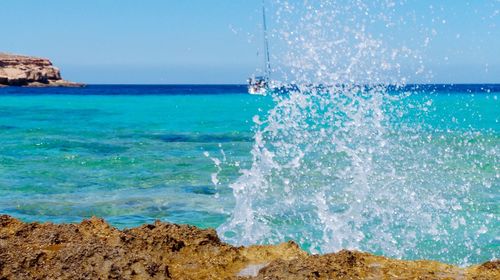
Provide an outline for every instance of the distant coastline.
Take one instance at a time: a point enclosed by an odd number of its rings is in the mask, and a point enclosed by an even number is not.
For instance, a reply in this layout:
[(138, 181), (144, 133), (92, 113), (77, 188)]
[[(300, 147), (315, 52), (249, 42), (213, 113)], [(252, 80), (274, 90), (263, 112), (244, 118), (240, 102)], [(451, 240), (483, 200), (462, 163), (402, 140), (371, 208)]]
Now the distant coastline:
[(79, 83), (63, 80), (59, 69), (53, 66), (52, 62), (48, 59), (28, 56), (3, 53), (0, 52), (0, 87), (16, 86), (21, 87), (82, 87), (86, 85)]

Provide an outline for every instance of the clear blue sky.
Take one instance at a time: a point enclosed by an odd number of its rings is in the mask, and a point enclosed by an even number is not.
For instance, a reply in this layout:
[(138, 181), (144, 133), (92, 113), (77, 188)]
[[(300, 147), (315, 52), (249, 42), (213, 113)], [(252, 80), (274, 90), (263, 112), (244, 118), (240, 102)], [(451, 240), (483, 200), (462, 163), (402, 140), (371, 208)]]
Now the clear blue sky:
[[(61, 68), (66, 79), (90, 83), (241, 83), (260, 66), (261, 59), (256, 56), (260, 47), (260, 0), (42, 0), (2, 0), (0, 4), (0, 25), (3, 31), (0, 37), (0, 51), (48, 57)], [(432, 69), (434, 76), (430, 82), (435, 82), (500, 83), (500, 0), (473, 0), (469, 1), (453, 0), (407, 0), (407, 9), (414, 10), (415, 14), (427, 16), (423, 24), (433, 28), (438, 32), (427, 51), (428, 62), (427, 67)], [(435, 15), (428, 17), (430, 4), (434, 5)], [(430, 22), (436, 18), (441, 22)]]

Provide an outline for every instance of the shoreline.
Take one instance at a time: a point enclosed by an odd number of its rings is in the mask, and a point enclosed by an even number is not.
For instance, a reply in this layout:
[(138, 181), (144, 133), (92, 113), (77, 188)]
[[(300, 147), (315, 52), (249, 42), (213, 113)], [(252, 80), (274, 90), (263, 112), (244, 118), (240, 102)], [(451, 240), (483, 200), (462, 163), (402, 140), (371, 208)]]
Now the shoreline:
[(232, 246), (221, 241), (214, 229), (200, 229), (193, 226), (171, 224), (157, 221), (153, 224), (146, 224), (135, 228), (119, 230), (107, 224), (104, 220), (95, 217), (75, 224), (27, 223), (3, 214), (0, 218), (0, 279), (41, 278), (72, 278), (167, 279), (371, 279), (457, 279), (500, 279), (500, 261), (496, 260), (463, 268), (428, 260), (408, 261), (398, 260), (355, 251), (343, 250), (337, 253), (321, 255), (311, 255), (302, 250), (293, 242), (276, 245), (256, 245), (245, 247)]
[(48, 87), (84, 87), (84, 84), (64, 80), (59, 69), (53, 65), (49, 59), (15, 54), (4, 53), (0, 52), (0, 87), (29, 87), (33, 88)]

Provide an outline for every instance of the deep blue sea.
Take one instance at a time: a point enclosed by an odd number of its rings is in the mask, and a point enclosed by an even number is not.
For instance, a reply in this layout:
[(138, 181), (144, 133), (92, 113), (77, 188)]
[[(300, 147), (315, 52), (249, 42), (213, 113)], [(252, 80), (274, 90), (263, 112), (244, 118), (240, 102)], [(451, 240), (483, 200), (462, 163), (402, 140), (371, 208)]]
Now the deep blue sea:
[[(77, 222), (92, 216), (102, 217), (118, 228), (131, 227), (157, 220), (190, 224), (203, 227), (218, 227), (232, 217), (235, 201), (231, 186), (241, 175), (240, 171), (250, 168), (255, 159), (251, 153), (257, 131), (254, 115), (264, 120), (277, 101), (270, 96), (247, 95), (246, 85), (91, 85), (83, 88), (0, 88), (0, 214), (8, 214), (26, 221), (48, 221), (58, 223)], [(459, 250), (471, 252), (465, 262), (474, 263), (498, 257), (500, 250), (500, 122), (500, 85), (410, 85), (402, 89), (390, 88), (390, 95), (396, 96), (405, 92), (412, 93), (401, 102), (412, 105), (393, 122), (422, 126), (414, 136), (414, 142), (407, 139), (397, 158), (402, 166), (415, 166), (420, 158), (434, 158), (438, 160), (417, 166), (431, 170), (439, 170), (435, 177), (419, 175), (422, 168), (404, 172), (416, 174), (411, 184), (418, 184), (418, 180), (438, 191), (445, 182), (454, 182), (454, 186), (467, 185), (467, 192), (449, 193), (449, 200), (465, 200), (469, 208), (456, 210), (466, 212), (456, 220), (449, 220), (449, 234), (469, 234), (467, 230), (482, 233), (470, 247)], [(401, 256), (407, 258), (428, 257), (452, 263), (463, 263), (464, 256), (450, 248), (450, 256), (426, 254)], [(488, 224), (478, 225), (479, 217), (488, 217)], [(317, 184), (329, 184), (328, 178), (334, 178), (329, 176), (318, 180)], [(417, 246), (435, 246), (428, 240)], [(410, 153), (413, 145), (422, 156)]]

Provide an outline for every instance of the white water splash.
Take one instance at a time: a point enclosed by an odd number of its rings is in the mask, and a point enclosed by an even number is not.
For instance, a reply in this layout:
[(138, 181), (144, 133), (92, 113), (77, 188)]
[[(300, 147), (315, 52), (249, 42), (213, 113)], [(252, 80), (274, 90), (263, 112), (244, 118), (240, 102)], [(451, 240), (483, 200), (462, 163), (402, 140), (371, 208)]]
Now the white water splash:
[[(418, 51), (403, 44), (395, 45), (390, 35), (404, 20), (396, 16), (399, 4), (393, 1), (306, 1), (300, 2), (275, 0), (276, 28), (272, 36), (277, 42), (275, 60), (283, 63), (275, 72), (285, 83), (297, 85), (297, 89), (289, 91), (286, 95), (273, 95), (276, 106), (268, 112), (266, 121), (254, 118), (257, 128), (252, 154), (253, 163), (250, 169), (241, 170), (242, 176), (231, 185), (236, 202), (231, 218), (218, 229), (226, 240), (238, 244), (275, 243), (293, 239), (312, 252), (331, 252), (346, 248), (354, 248), (395, 257), (416, 258), (439, 258), (451, 252), (450, 246), (464, 246), (459, 262), (466, 262), (482, 232), (486, 232), (494, 217), (485, 217), (481, 225), (462, 209), (474, 207), (470, 195), (475, 175), (460, 173), (464, 170), (452, 169), (454, 164), (464, 164), (471, 158), (471, 154), (456, 154), (436, 142), (464, 141), (462, 134), (457, 138), (450, 134), (425, 131), (426, 124), (401, 122), (409, 111), (427, 111), (431, 103), (415, 104), (405, 100), (406, 95), (392, 95), (385, 84), (404, 85), (408, 79), (404, 73), (423, 73), (425, 68)], [(401, 65), (413, 65), (413, 71), (403, 71)], [(421, 45), (428, 44), (426, 36)]]

